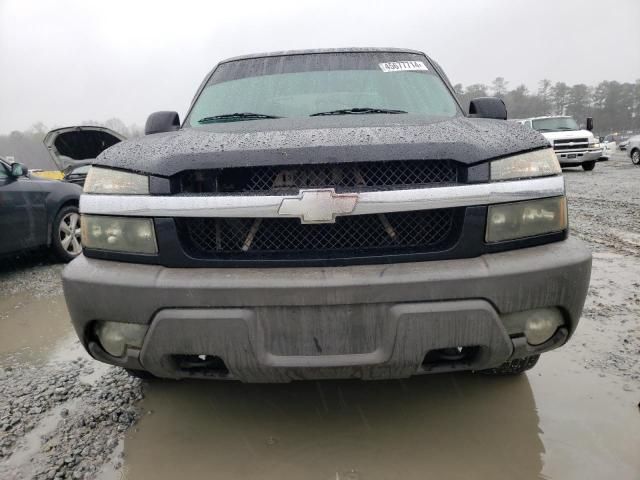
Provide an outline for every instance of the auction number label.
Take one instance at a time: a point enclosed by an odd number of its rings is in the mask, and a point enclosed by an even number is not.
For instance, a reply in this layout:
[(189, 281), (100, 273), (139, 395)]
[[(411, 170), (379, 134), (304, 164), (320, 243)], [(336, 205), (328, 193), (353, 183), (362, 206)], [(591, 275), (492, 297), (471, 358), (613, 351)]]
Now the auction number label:
[(421, 61), (402, 61), (398, 62), (390, 62), (380, 63), (379, 66), (383, 72), (410, 71), (426, 71), (428, 70), (425, 64)]

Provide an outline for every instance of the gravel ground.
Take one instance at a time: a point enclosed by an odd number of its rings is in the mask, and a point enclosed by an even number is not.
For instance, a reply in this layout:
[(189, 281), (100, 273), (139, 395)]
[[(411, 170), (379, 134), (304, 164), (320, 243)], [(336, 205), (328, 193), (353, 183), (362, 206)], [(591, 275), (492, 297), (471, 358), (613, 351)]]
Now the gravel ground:
[(593, 172), (585, 172), (575, 169), (565, 171), (570, 211), (571, 232), (588, 243), (595, 252), (608, 252), (640, 257), (640, 190), (638, 186), (640, 179), (640, 168), (632, 165), (629, 158), (618, 154), (610, 162), (598, 164)]
[[(44, 362), (35, 361), (25, 362), (20, 355), (0, 351), (0, 479), (85, 479), (99, 477), (121, 469), (123, 435), (139, 418), (139, 402), (143, 397), (143, 381), (129, 376), (124, 370), (96, 363), (86, 355), (75, 338), (69, 323), (66, 337), (57, 347), (51, 346), (50, 359)], [(0, 301), (16, 296), (21, 301), (8, 303), (7, 311), (0, 311), (0, 321), (5, 321), (26, 304), (63, 298), (60, 274), (64, 265), (56, 264), (47, 252), (36, 252), (6, 260), (0, 267)], [(0, 336), (4, 329), (0, 322)], [(28, 319), (37, 322), (44, 319)]]
[[(143, 398), (141, 381), (131, 377), (120, 369), (110, 368), (94, 382), (83, 381), (82, 375), (89, 376), (95, 372), (87, 359), (78, 359), (71, 362), (55, 362), (44, 367), (18, 368), (5, 368), (0, 379), (0, 391), (4, 392), (0, 406), (0, 460), (7, 458), (7, 462), (0, 465), (0, 478), (30, 478), (39, 479), (70, 478), (74, 479), (93, 478), (106, 462), (118, 445), (123, 433), (137, 421), (138, 413), (134, 405)], [(14, 451), (22, 439), (22, 450)], [(39, 424), (46, 428), (39, 429)]]
[[(9, 353), (0, 351), (0, 478), (51, 479), (57, 478), (88, 479), (99, 477), (106, 466), (116, 469), (120, 466), (124, 433), (135, 424), (141, 413), (141, 401), (145, 388), (141, 381), (130, 377), (120, 368), (101, 366), (81, 352), (70, 328), (61, 348), (68, 355), (55, 355), (43, 362), (18, 361)], [(640, 288), (640, 194), (637, 187), (640, 176), (640, 168), (632, 166), (628, 158), (618, 155), (606, 164), (599, 164), (593, 172), (566, 170), (572, 233), (587, 242), (594, 250), (594, 268), (590, 292), (578, 334), (565, 348), (573, 361), (582, 367), (619, 378), (624, 384), (624, 390), (636, 391), (640, 386)], [(0, 268), (0, 300), (18, 294), (24, 303), (31, 299), (61, 298), (60, 273), (62, 266), (50, 262), (46, 256), (37, 255), (14, 260)], [(3, 324), (13, 311), (0, 311), (0, 338), (3, 331)], [(30, 319), (37, 323), (43, 319)]]
[(25, 254), (17, 257), (0, 259), (0, 284), (1, 288), (0, 295), (5, 296), (24, 294), (37, 298), (58, 295), (62, 295), (62, 288), (60, 280), (60, 275), (64, 265), (55, 263), (49, 254), (45, 252), (35, 252), (31, 254)]
[[(609, 162), (597, 165), (594, 171), (565, 170), (568, 193), (571, 233), (586, 242), (593, 251), (594, 261), (591, 283), (580, 326), (581, 330), (588, 326), (593, 334), (586, 337), (592, 341), (577, 345), (569, 344), (568, 348), (582, 349), (585, 366), (601, 369), (605, 373), (621, 375), (631, 381), (626, 387), (640, 386), (640, 285), (640, 188), (640, 168), (633, 166), (626, 155), (617, 154)], [(597, 338), (604, 335), (614, 336), (613, 349)]]

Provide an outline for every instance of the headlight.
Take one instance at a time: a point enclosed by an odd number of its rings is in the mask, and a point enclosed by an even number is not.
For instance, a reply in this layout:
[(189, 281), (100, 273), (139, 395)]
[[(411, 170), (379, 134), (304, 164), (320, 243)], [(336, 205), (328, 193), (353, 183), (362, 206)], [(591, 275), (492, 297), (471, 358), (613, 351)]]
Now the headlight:
[(589, 142), (589, 147), (592, 148), (600, 148), (601, 146), (601, 144), (597, 141), (595, 139), (591, 139)]
[(549, 148), (523, 154), (516, 155), (491, 162), (491, 180), (497, 181), (544, 176), (555, 175), (561, 173), (560, 165), (553, 150)]
[(148, 176), (123, 171), (97, 167), (92, 167), (89, 171), (86, 178), (84, 186), (84, 193), (105, 194), (149, 194), (149, 180)]
[(81, 223), (82, 241), (84, 247), (89, 248), (123, 252), (153, 254), (157, 253), (157, 247), (154, 228), (152, 219), (146, 218), (99, 216), (89, 215), (83, 215)]
[(486, 239), (488, 243), (511, 240), (565, 230), (567, 226), (567, 220), (566, 197), (557, 197), (512, 203), (493, 205), (489, 206), (487, 222)]

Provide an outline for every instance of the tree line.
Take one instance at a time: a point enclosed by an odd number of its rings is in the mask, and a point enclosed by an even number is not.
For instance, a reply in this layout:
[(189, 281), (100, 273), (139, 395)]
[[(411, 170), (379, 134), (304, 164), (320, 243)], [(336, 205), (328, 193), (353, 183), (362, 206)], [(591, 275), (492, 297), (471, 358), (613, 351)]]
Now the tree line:
[(490, 85), (474, 84), (464, 87), (459, 83), (453, 86), (463, 105), (467, 109), (470, 99), (486, 96), (493, 96), (503, 99), (507, 107), (509, 118), (513, 119), (547, 115), (571, 115), (584, 126), (586, 116), (593, 116), (596, 131), (601, 135), (631, 130), (635, 132), (640, 131), (640, 78), (633, 83), (612, 81), (604, 81), (595, 86), (589, 86), (585, 84), (568, 85), (562, 81), (554, 83), (547, 79), (540, 80), (536, 91), (532, 92), (524, 85), (519, 85), (512, 89), (508, 89), (508, 82), (502, 77), (497, 77)]

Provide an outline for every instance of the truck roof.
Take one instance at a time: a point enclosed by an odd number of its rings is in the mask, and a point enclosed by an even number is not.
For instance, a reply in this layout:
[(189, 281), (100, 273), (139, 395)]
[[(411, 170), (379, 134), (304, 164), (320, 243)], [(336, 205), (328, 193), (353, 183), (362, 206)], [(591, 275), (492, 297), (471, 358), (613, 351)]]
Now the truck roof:
[(425, 55), (423, 52), (411, 49), (396, 48), (388, 47), (351, 47), (347, 48), (313, 49), (279, 51), (253, 54), (252, 54), (233, 57), (222, 60), (220, 64), (240, 60), (268, 57), (284, 56), (313, 54), (336, 53), (352, 53), (373, 52), (396, 53), (408, 53)]

